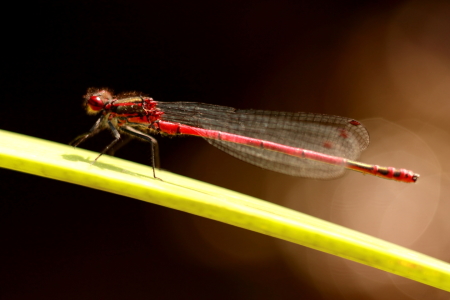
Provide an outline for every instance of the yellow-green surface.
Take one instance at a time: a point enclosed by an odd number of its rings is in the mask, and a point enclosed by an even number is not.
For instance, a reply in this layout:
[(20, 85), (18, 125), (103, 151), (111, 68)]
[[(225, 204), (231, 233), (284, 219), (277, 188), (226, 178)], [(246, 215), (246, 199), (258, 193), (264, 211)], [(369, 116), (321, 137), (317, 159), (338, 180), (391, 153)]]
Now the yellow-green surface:
[(105, 155), (94, 165), (90, 164), (98, 153), (0, 130), (0, 167), (68, 182), (122, 195), (198, 215), (282, 239), (345, 258), (383, 270), (445, 290), (450, 292), (450, 265), (444, 262), (372, 237), (292, 210), (241, 194), (191, 179), (163, 171), (157, 173), (164, 181), (153, 179), (151, 167), (137, 164)]

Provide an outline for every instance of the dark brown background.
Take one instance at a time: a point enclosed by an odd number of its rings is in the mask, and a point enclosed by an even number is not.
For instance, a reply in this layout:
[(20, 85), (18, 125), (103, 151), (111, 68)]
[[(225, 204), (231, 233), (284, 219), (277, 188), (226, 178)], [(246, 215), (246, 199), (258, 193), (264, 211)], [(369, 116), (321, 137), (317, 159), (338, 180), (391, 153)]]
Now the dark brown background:
[[(200, 139), (190, 138), (160, 139), (162, 167), (167, 170), (255, 196), (364, 232), (444, 260), (449, 260), (448, 181), (448, 97), (450, 90), (450, 5), (443, 1), (180, 1), (46, 1), (35, 3), (12, 2), (3, 10), (2, 49), (1, 129), (64, 143), (89, 129), (96, 120), (82, 111), (81, 97), (89, 86), (108, 86), (119, 92), (133, 90), (141, 91), (160, 101), (196, 101), (245, 108), (317, 112), (347, 116), (364, 121), (371, 134), (371, 148), (361, 157), (363, 161), (413, 169), (422, 175), (418, 185), (406, 185), (352, 173), (331, 182), (299, 179), (264, 171), (229, 157)], [(449, 299), (448, 294), (423, 285), (290, 243), (147, 203), (77, 186), (2, 169), (0, 212), (0, 299), (358, 299)], [(118, 152), (117, 156), (146, 164), (150, 162), (148, 145), (135, 141)], [(112, 138), (105, 133), (81, 146), (98, 152)]]

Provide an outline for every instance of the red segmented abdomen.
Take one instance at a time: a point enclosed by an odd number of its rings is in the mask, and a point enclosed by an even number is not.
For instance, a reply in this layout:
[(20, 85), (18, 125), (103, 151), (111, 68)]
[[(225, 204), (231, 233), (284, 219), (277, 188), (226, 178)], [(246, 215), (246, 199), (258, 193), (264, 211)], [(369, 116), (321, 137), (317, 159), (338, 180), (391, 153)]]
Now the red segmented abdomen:
[(403, 169), (397, 169), (390, 167), (381, 167), (377, 165), (364, 164), (350, 160), (305, 149), (288, 146), (276, 143), (223, 132), (215, 130), (210, 130), (164, 121), (158, 121), (155, 125), (162, 132), (171, 135), (181, 134), (197, 136), (234, 143), (244, 144), (248, 146), (279, 152), (292, 156), (321, 162), (337, 166), (344, 166), (345, 168), (384, 178), (409, 183), (415, 182), (419, 176), (411, 171)]

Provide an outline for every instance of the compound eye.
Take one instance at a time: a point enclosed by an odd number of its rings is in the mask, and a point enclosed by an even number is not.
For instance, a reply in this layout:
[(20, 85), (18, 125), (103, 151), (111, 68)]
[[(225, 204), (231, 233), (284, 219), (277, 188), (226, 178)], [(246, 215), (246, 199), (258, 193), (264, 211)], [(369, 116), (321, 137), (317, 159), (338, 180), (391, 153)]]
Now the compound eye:
[(97, 95), (98, 96), (92, 95), (87, 102), (88, 109), (93, 112), (96, 112), (102, 110), (104, 106), (104, 102), (102, 101), (101, 97)]
[(87, 90), (89, 91), (88, 92), (84, 97), (85, 101), (84, 104), (88, 114), (95, 114), (101, 111), (105, 108), (106, 103), (113, 100), (113, 98), (111, 92), (105, 89), (100, 89), (91, 88)]

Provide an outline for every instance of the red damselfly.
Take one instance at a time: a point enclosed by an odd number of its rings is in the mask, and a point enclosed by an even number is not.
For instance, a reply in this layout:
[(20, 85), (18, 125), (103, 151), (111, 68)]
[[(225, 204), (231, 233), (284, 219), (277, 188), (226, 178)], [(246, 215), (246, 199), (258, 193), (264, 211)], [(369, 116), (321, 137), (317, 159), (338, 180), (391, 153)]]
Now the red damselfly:
[(416, 182), (419, 175), (407, 170), (361, 163), (354, 161), (369, 144), (369, 135), (364, 126), (354, 119), (336, 116), (303, 112), (295, 113), (258, 110), (243, 110), (217, 105), (189, 102), (160, 102), (135, 92), (124, 93), (114, 97), (108, 89), (90, 88), (84, 98), (84, 104), (89, 114), (102, 114), (88, 133), (78, 136), (71, 144), (75, 146), (107, 127), (111, 130), (115, 138), (99, 155), (95, 160), (112, 148), (121, 139), (121, 132), (151, 143), (153, 175), (156, 179), (155, 171), (157, 150), (157, 142), (150, 134), (159, 133), (165, 135), (189, 135), (203, 137), (211, 144), (239, 159), (266, 169), (294, 176), (324, 179), (337, 177), (343, 174), (345, 169), (356, 171), (402, 182)]

